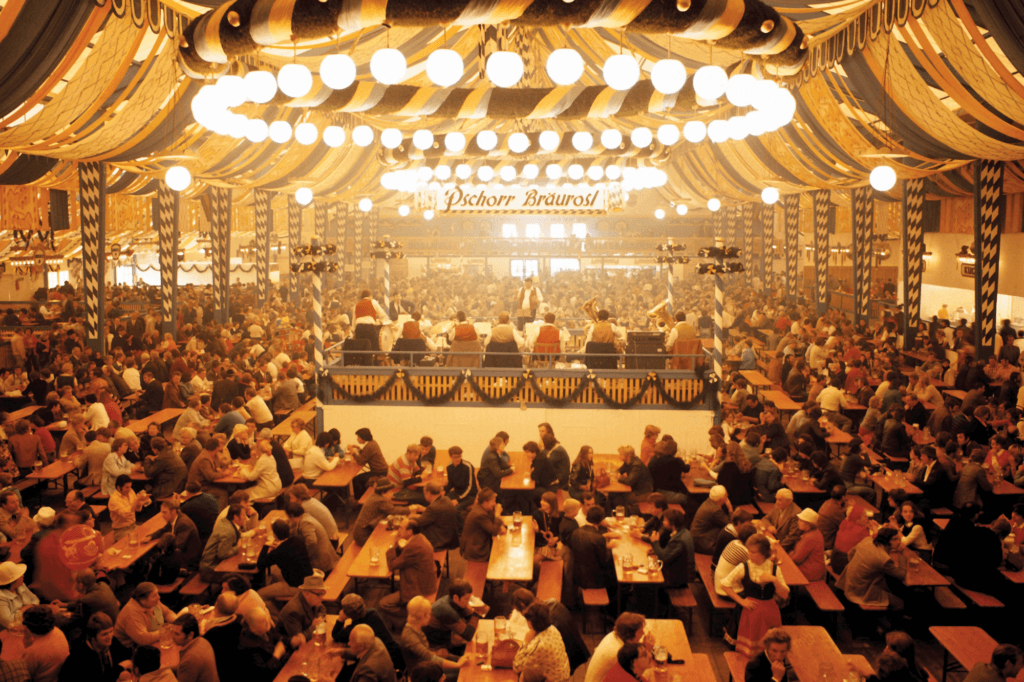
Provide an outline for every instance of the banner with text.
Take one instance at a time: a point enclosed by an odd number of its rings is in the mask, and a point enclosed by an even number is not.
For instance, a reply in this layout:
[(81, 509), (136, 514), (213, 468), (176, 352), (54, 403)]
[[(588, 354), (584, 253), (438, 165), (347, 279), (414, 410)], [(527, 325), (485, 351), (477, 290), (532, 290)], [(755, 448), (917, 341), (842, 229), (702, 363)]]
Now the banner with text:
[(580, 215), (603, 214), (608, 211), (606, 190), (589, 187), (572, 187), (568, 188), (554, 187), (502, 186), (458, 187), (437, 190), (437, 211), (442, 214), (465, 213), (537, 214), (567, 214)]

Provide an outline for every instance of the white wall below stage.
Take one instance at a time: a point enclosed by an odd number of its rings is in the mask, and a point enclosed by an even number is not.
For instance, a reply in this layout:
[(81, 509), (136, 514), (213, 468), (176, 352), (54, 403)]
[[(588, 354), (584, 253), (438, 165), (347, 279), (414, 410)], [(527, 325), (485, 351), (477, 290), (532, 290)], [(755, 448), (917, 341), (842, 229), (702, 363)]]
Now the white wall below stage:
[(437, 448), (446, 449), (454, 445), (462, 447), (468, 460), (478, 466), (483, 451), (496, 432), (503, 430), (511, 434), (509, 450), (519, 451), (525, 442), (538, 440), (537, 424), (549, 422), (573, 461), (582, 445), (590, 445), (598, 455), (615, 453), (620, 445), (631, 445), (639, 451), (645, 425), (654, 424), (676, 439), (682, 451), (705, 450), (708, 442), (707, 432), (713, 423), (714, 413), (706, 410), (636, 410), (529, 408), (525, 410), (506, 407), (453, 407), (364, 405), (346, 406), (324, 406), (324, 429), (338, 428), (342, 435), (342, 444), (355, 443), (354, 431), (363, 427), (370, 429), (388, 461), (393, 461), (424, 435), (432, 437)]

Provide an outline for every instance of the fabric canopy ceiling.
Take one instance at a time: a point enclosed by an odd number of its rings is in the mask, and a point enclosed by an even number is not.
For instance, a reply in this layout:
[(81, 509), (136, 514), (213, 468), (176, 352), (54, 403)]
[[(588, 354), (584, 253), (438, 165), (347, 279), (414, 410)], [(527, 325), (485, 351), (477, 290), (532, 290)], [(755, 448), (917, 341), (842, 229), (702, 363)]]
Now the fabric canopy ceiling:
[[(376, 204), (399, 198), (379, 185), (384, 171), (444, 163), (477, 165), (512, 155), (505, 141), (512, 132), (600, 132), (611, 127), (627, 133), (636, 127), (728, 118), (738, 113), (727, 103), (699, 106), (689, 83), (677, 96), (663, 97), (649, 87), (652, 64), (670, 54), (692, 71), (708, 63), (785, 82), (799, 104), (794, 121), (776, 132), (722, 144), (685, 142), (617, 155), (560, 148), (550, 155), (557, 162), (649, 164), (667, 172), (668, 183), (657, 190), (665, 199), (701, 207), (710, 196), (731, 203), (758, 201), (761, 189), (771, 186), (788, 195), (814, 188), (843, 190), (866, 184), (871, 169), (885, 160), (904, 178), (934, 176), (928, 186), (938, 193), (960, 194), (971, 175), (959, 172), (975, 159), (1023, 160), (1024, 152), (1024, 15), (1019, 0), (840, 0), (811, 4), (794, 0), (678, 0), (686, 12), (659, 0), (494, 0), (478, 3), (414, 3), (397, 0), (196, 0), (6, 0), (0, 16), (0, 183), (76, 190), (78, 161), (108, 161), (112, 192), (150, 193), (169, 165), (187, 165), (196, 180), (184, 195), (197, 196), (210, 186), (236, 188), (235, 199), (244, 201), (253, 187), (285, 192), (309, 186), (317, 197), (347, 202), (370, 196)], [(295, 59), (317, 73), (322, 56), (341, 51), (357, 63), (357, 84), (334, 93), (316, 78), (312, 94), (301, 100), (276, 99), (265, 105), (247, 104), (236, 110), (251, 118), (343, 126), (350, 134), (342, 146), (254, 143), (215, 134), (194, 122), (189, 103), (204, 81), (185, 74), (279, 68)], [(363, 123), (377, 131), (397, 127), (406, 139), (423, 127), (434, 133), (496, 131), (503, 143), (491, 153), (426, 154), (353, 145), (350, 130)], [(518, 91), (492, 88), (482, 68), (486, 56), (500, 48), (523, 55), (527, 71)], [(542, 68), (549, 53), (564, 46), (577, 48), (587, 67), (578, 87), (553, 88)], [(642, 81), (623, 97), (604, 87), (600, 65), (619, 51), (633, 54), (641, 65)], [(462, 55), (466, 74), (450, 91), (433, 87), (424, 73), (427, 55), (444, 46)], [(369, 75), (370, 55), (386, 46), (401, 49), (410, 66), (405, 82), (388, 88)], [(260, 16), (274, 16), (255, 37), (249, 28)], [(545, 163), (544, 153), (512, 161)], [(325, 17), (343, 27), (325, 29)]]

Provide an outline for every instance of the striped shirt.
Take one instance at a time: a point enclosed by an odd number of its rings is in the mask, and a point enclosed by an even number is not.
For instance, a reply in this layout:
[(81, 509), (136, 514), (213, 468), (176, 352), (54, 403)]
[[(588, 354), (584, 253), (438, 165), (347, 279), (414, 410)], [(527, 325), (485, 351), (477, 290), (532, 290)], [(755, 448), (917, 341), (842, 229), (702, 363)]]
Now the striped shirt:
[[(739, 565), (748, 560), (748, 553), (746, 547), (740, 540), (736, 539), (729, 543), (723, 550), (716, 568), (714, 578), (714, 584), (716, 592), (722, 596), (727, 596), (722, 586), (722, 581)], [(738, 593), (743, 593), (742, 584), (733, 589)]]
[(404, 486), (404, 481), (414, 477), (419, 469), (417, 462), (410, 462), (404, 454), (389, 466), (388, 472), (388, 480), (395, 486), (400, 488)]

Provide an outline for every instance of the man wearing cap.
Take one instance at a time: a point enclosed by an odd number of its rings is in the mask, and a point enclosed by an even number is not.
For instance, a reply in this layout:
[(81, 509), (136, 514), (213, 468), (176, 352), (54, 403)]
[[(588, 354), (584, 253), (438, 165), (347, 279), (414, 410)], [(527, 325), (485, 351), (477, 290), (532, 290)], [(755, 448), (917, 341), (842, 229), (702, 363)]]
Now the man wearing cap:
[(298, 592), (286, 605), (280, 612), (278, 628), (284, 636), (289, 637), (292, 648), (298, 648), (312, 637), (314, 626), (318, 619), (326, 619), (326, 608), (322, 605), (323, 597), (327, 592), (322, 575), (314, 574), (305, 578)]
[(418, 595), (434, 595), (437, 590), (438, 578), (433, 557), (434, 549), (429, 541), (421, 534), (418, 523), (414, 520), (407, 518), (400, 523), (396, 545), (386, 551), (386, 560), (389, 571), (398, 571), (400, 579), (400, 591), (389, 594), (381, 598), (378, 604), (379, 612), (394, 624), (403, 624), (407, 617), (406, 606), (409, 600)]
[(824, 556), (824, 539), (817, 527), (819, 514), (810, 508), (801, 510), (797, 516), (797, 525), (801, 534), (791, 554), (791, 558), (809, 581), (825, 580), (826, 570)]
[(797, 515), (801, 510), (793, 501), (793, 492), (787, 488), (782, 488), (776, 494), (776, 506), (765, 519), (766, 526), (764, 534), (772, 536), (778, 541), (787, 552), (791, 552), (800, 536), (800, 532), (797, 522)]

